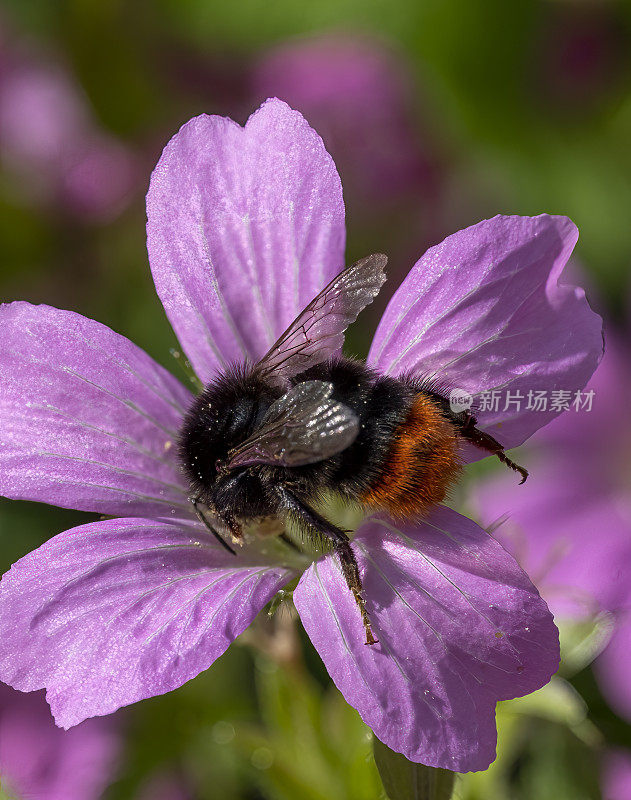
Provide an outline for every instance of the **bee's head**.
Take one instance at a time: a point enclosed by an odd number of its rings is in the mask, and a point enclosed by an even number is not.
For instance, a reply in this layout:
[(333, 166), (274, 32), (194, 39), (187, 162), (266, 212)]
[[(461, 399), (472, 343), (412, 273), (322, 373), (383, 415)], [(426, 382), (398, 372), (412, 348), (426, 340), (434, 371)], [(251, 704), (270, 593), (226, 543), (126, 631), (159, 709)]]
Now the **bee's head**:
[(202, 495), (218, 480), (227, 475), (226, 466), (229, 451), (244, 441), (260, 423), (266, 411), (278, 395), (278, 391), (272, 388), (252, 374), (242, 371), (229, 371), (211, 382), (195, 400), (184, 419), (179, 438), (179, 451), (181, 463), (192, 487), (198, 495)]

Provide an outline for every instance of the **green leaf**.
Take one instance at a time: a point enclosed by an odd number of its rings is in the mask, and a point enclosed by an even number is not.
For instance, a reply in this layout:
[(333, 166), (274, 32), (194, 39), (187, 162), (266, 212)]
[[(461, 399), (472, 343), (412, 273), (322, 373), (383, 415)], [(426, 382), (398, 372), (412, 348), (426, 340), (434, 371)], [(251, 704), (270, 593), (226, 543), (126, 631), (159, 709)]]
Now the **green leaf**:
[(458, 787), (459, 800), (573, 800), (600, 800), (599, 775), (599, 753), (603, 751), (594, 726), (585, 717), (585, 705), (578, 695), (572, 700), (572, 690), (561, 681), (554, 679), (557, 684), (550, 692), (540, 691), (520, 700), (506, 701), (498, 705), (498, 757), (486, 771), (466, 774), (460, 777)]
[(520, 735), (521, 741), (517, 758), (509, 768), (511, 796), (519, 800), (534, 798), (538, 800), (557, 800), (562, 797), (574, 800), (599, 800), (601, 796), (599, 762), (599, 753), (597, 749), (588, 745), (564, 725), (533, 717), (521, 726)]
[(449, 800), (452, 795), (456, 774), (447, 770), (434, 768), (408, 761), (404, 756), (391, 750), (375, 737), (373, 741), (374, 758), (389, 800)]
[(299, 659), (279, 664), (260, 653), (256, 660), (256, 683), (261, 723), (243, 723), (236, 726), (235, 744), (252, 766), (251, 775), (261, 794), (268, 800), (329, 800), (362, 800), (380, 797), (381, 783), (370, 752), (370, 733), (355, 710), (350, 707), (334, 687), (322, 688), (302, 666)]

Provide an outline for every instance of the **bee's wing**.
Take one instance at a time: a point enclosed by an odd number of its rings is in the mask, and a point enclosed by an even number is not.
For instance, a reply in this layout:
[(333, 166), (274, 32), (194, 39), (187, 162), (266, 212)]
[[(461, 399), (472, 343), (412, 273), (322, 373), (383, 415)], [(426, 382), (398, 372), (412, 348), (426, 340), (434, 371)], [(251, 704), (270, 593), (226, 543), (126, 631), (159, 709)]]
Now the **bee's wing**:
[(355, 439), (359, 431), (359, 419), (351, 409), (331, 398), (333, 387), (332, 383), (320, 381), (309, 381), (298, 384), (271, 405), (258, 429), (243, 443), (229, 452), (228, 469), (255, 464), (267, 464), (288, 467), (296, 467), (324, 460), (348, 447)]
[(356, 319), (358, 315), (377, 295), (386, 279), (384, 269), (388, 258), (381, 254), (373, 254), (348, 267), (330, 282), (304, 309), (257, 364), (255, 370), (265, 375), (277, 374), (282, 378), (288, 379), (313, 365), (324, 361), (342, 347), (346, 328)]

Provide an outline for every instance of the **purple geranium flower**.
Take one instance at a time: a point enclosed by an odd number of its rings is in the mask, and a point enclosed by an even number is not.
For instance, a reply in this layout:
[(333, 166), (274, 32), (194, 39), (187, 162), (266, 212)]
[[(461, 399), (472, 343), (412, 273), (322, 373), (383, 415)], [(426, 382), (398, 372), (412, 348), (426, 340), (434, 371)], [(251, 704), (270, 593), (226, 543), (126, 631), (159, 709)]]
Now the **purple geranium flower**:
[(613, 329), (608, 337), (607, 353), (584, 393), (586, 399), (593, 392), (589, 411), (582, 404), (554, 422), (531, 440), (532, 481), (518, 493), (502, 475), (491, 477), (475, 489), (483, 522), (490, 524), (508, 514), (508, 519), (496, 529), (496, 534), (530, 573), (555, 614), (561, 618), (578, 619), (606, 611), (614, 617), (616, 624), (610, 643), (594, 663), (600, 686), (617, 713), (631, 720), (631, 580), (631, 495), (628, 484), (629, 456), (631, 429), (621, 411), (631, 390), (631, 378), (625, 341)]
[(532, 468), (531, 478), (519, 493), (501, 473), (476, 486), (476, 495), (484, 522), (491, 525), (508, 513), (506, 522), (497, 527), (496, 534), (517, 557), (541, 587), (552, 610), (559, 616), (582, 617), (604, 610), (614, 612), (627, 604), (631, 571), (631, 503), (624, 466), (631, 441), (631, 429), (626, 428), (620, 418), (621, 400), (631, 392), (631, 376), (623, 343), (608, 335), (607, 352), (577, 405), (574, 397), (569, 398), (570, 410), (530, 440), (527, 459)]
[(0, 684), (0, 781), (3, 788), (29, 800), (97, 800), (111, 780), (115, 769), (120, 745), (117, 727), (113, 718), (90, 720), (67, 732), (56, 727), (42, 693), (23, 694)]
[[(1, 307), (0, 388), (0, 492), (10, 498), (35, 500), (117, 516), (62, 533), (16, 563), (0, 584), (0, 678), (25, 692), (44, 687), (55, 718), (64, 727), (182, 685), (217, 659), (279, 589), (304, 569), (293, 598), (306, 630), (338, 687), (380, 739), (412, 760), (460, 771), (485, 769), (495, 755), (495, 701), (523, 695), (545, 684), (558, 666), (558, 637), (550, 613), (524, 572), (493, 538), (469, 520), (442, 506), (422, 521), (398, 526), (386, 518), (373, 518), (360, 526), (353, 543), (378, 644), (367, 648), (361, 616), (333, 554), (299, 569), (281, 554), (288, 550), (277, 539), (246, 547), (235, 557), (224, 550), (194, 517), (174, 446), (183, 415), (193, 399), (188, 390), (128, 340), (75, 313), (17, 303)], [(344, 205), (337, 171), (321, 140), (300, 115), (278, 100), (269, 100), (242, 128), (227, 118), (200, 116), (187, 123), (168, 145), (153, 175), (148, 196), (148, 249), (156, 287), (172, 325), (199, 378), (206, 382), (232, 361), (260, 358), (296, 315), (344, 265)], [(392, 299), (376, 332), (368, 361), (377, 371), (398, 375), (413, 369), (474, 393), (499, 387), (522, 391), (535, 381), (542, 387), (583, 387), (594, 369), (601, 351), (601, 326), (579, 289), (556, 282), (578, 236), (570, 220), (545, 215), (535, 218), (495, 217), (451, 236), (421, 257)], [(478, 423), (508, 447), (516, 446), (555, 413), (488, 413)]]

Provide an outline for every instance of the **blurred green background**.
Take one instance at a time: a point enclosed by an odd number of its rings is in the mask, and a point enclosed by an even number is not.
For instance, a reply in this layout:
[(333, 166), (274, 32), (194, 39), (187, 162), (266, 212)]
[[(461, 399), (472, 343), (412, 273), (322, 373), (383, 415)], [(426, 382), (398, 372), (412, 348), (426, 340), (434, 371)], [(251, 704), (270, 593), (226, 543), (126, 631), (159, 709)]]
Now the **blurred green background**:
[[(89, 119), (85, 135), (119, 148), (125, 174), (113, 198), (103, 198), (89, 214), (59, 186), (66, 180), (45, 158), (31, 162), (0, 139), (0, 300), (24, 299), (76, 310), (128, 336), (176, 374), (175, 341), (153, 289), (145, 251), (144, 196), (152, 168), (169, 137), (191, 116), (204, 112), (231, 116), (243, 123), (262, 98), (256, 79), (261, 62), (277, 49), (325, 34), (367, 40), (396, 64), (403, 85), (402, 114), (425, 167), (426, 185), (407, 185), (388, 205), (361, 189), (348, 199), (348, 260), (379, 249), (393, 255), (390, 293), (424, 247), (460, 228), (497, 213), (536, 214), (546, 212), (570, 215), (581, 232), (575, 263), (585, 274), (595, 306), (610, 319), (621, 322), (628, 312), (631, 251), (631, 3), (603, 0), (528, 2), (521, 0), (319, 0), (311, 4), (288, 0), (242, 0), (238, 4), (198, 0), (111, 0), (4, 0), (0, 10), (0, 68), (6, 75), (34, 63), (43, 72), (61, 70)], [(211, 670), (170, 695), (141, 703), (124, 713), (125, 750), (106, 798), (132, 798), (153, 774), (175, 776), (185, 798), (278, 798), (378, 798), (382, 790), (372, 757), (369, 732), (333, 688), (311, 645), (293, 630), (289, 612), (282, 611), (222, 657)], [(500, 760), (488, 773), (465, 780), (456, 789), (461, 798), (598, 798), (598, 757), (606, 742), (631, 748), (631, 731), (602, 700), (589, 668), (579, 664), (571, 678), (581, 697), (561, 682), (541, 699), (509, 703), (500, 715)], [(90, 515), (0, 500), (0, 557), (3, 568), (53, 534), (88, 519)], [(354, 182), (362, 127), (373, 125), (370, 109), (360, 108), (333, 148), (344, 185)], [(265, 647), (266, 637), (279, 628), (292, 638), (292, 659)], [(366, 352), (372, 315), (351, 339), (354, 351)], [(366, 172), (371, 170), (371, 149), (361, 146)]]

